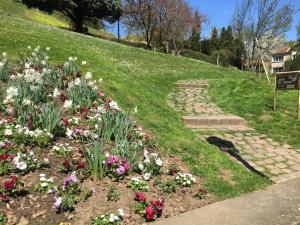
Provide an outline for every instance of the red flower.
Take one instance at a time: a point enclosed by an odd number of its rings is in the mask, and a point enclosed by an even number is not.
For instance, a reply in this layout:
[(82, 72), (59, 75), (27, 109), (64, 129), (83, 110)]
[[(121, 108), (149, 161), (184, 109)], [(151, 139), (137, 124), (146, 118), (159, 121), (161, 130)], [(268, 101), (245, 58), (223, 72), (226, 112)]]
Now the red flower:
[(83, 118), (87, 118), (88, 112), (89, 112), (89, 108), (88, 107), (84, 107), (82, 110), (82, 116)]
[(67, 118), (62, 118), (62, 122), (64, 126), (68, 126), (69, 124), (69, 122)]
[(0, 196), (1, 200), (5, 202), (8, 202), (10, 198), (9, 198), (8, 194), (4, 193), (3, 192)]
[(0, 154), (0, 162), (2, 160), (6, 160), (10, 158), (10, 155), (6, 153), (4, 154)]
[(62, 164), (64, 167), (64, 168), (69, 169), (71, 166), (69, 160), (65, 159), (64, 160)]
[(153, 209), (155, 209), (157, 211), (157, 215), (160, 216), (161, 216), (164, 208), (164, 199), (162, 199), (156, 200), (152, 199), (151, 198), (150, 203)]
[(135, 192), (135, 200), (137, 201), (146, 203), (146, 198), (144, 194), (140, 192)]
[(60, 98), (60, 99), (63, 103), (66, 99), (67, 101), (67, 96), (63, 93), (61, 93)]
[(86, 165), (84, 162), (79, 162), (77, 166), (77, 169), (84, 169)]
[(13, 180), (4, 180), (2, 183), (2, 187), (8, 192), (9, 192), (14, 188), (15, 184), (14, 178)]
[(145, 215), (147, 220), (155, 220), (156, 212), (157, 214), (156, 210), (155, 210), (150, 207), (146, 207), (145, 209), (146, 213)]
[(201, 194), (207, 194), (207, 191), (205, 189), (201, 188), (197, 191)]

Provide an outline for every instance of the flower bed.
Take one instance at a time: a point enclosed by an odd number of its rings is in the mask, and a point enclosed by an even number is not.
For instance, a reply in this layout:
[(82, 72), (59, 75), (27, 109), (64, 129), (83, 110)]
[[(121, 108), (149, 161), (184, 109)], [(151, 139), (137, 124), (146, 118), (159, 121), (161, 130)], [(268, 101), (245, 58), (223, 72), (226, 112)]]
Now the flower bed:
[(9, 224), (19, 223), (26, 224), (58, 224), (66, 222), (74, 224), (139, 224), (172, 216), (204, 205), (214, 201), (214, 197), (206, 192), (202, 179), (190, 175), (178, 158), (164, 155), (163, 159), (159, 154), (153, 141), (133, 119), (135, 111), (128, 113), (121, 109), (116, 102), (106, 96), (101, 87), (101, 80), (94, 81), (90, 72), (84, 73), (80, 70), (80, 66), (88, 66), (84, 60), (79, 66), (77, 58), (71, 57), (61, 65), (55, 66), (48, 63), (48, 47), (44, 52), (38, 47), (34, 49), (28, 47), (27, 52), (23, 53), (19, 65), (10, 65), (5, 52), (0, 64), (0, 117), (0, 184), (0, 222), (5, 221)]

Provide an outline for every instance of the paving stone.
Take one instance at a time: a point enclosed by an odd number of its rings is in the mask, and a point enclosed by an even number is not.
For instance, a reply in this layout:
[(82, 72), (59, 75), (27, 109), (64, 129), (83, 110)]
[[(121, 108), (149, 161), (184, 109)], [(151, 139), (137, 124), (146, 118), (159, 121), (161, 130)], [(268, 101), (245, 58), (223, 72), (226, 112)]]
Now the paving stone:
[(282, 173), (280, 169), (274, 168), (276, 169), (271, 169), (270, 172), (271, 174), (276, 175), (281, 174)]
[(264, 160), (265, 164), (272, 164), (276, 162), (272, 159), (270, 158), (269, 158)]
[(279, 156), (272, 159), (276, 161), (279, 162), (286, 161), (286, 159), (281, 156)]
[(289, 166), (287, 164), (283, 163), (279, 163), (275, 164), (276, 167), (282, 169), (286, 168)]
[(273, 152), (268, 152), (263, 154), (267, 157), (275, 157), (278, 155)]
[(260, 158), (266, 158), (264, 154), (260, 153), (257, 153), (252, 155), (256, 158), (262, 159)]

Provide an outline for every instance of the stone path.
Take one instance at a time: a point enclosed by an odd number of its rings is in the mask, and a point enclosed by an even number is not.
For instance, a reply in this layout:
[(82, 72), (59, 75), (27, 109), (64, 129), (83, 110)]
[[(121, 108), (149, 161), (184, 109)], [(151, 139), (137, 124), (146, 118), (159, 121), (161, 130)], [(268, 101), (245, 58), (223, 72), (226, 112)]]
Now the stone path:
[[(177, 84), (178, 89), (173, 93), (168, 96), (168, 103), (176, 110), (181, 112), (186, 116), (190, 116), (202, 118), (210, 118), (210, 122), (201, 129), (194, 129), (198, 134), (199, 138), (206, 141), (211, 144), (216, 146), (221, 150), (228, 153), (233, 159), (242, 164), (247, 168), (252, 171), (268, 177), (276, 183), (282, 182), (296, 177), (300, 177), (300, 149), (294, 149), (290, 146), (286, 144), (282, 145), (275, 141), (265, 135), (261, 135), (247, 125), (243, 126), (233, 126), (229, 124), (220, 124), (220, 122), (213, 124), (215, 120), (211, 119), (221, 117), (226, 120), (226, 118), (230, 119), (234, 115), (228, 115), (213, 103), (209, 99), (207, 91), (208, 81), (182, 81)], [(183, 121), (192, 129), (191, 120), (187, 121), (183, 116)], [(208, 123), (202, 119), (195, 123)]]
[(154, 225), (300, 225), (300, 177), (283, 183), (273, 185), (265, 190), (246, 194), (240, 197), (219, 202), (191, 211), (154, 223)]

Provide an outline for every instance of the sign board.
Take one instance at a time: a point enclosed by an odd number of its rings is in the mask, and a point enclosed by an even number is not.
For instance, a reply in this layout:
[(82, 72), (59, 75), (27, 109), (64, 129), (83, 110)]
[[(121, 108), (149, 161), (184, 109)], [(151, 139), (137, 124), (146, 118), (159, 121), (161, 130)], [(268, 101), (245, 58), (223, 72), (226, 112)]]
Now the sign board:
[(276, 76), (276, 89), (279, 90), (299, 90), (299, 72), (285, 72), (283, 73), (277, 73)]
[(274, 92), (273, 105), (273, 109), (275, 112), (276, 108), (276, 100), (277, 90), (298, 90), (298, 119), (300, 119), (300, 83), (299, 79), (300, 75), (300, 71), (293, 71), (289, 72), (282, 72), (276, 73), (275, 78)]

